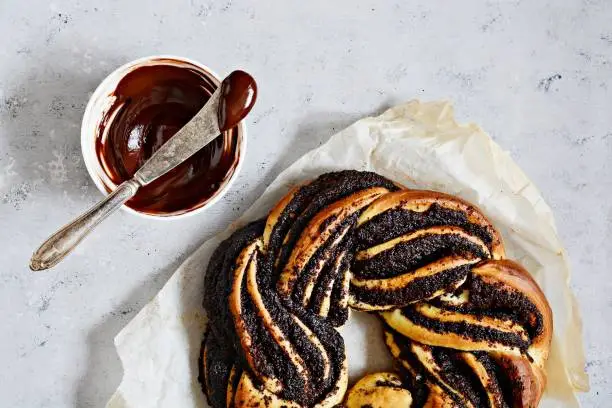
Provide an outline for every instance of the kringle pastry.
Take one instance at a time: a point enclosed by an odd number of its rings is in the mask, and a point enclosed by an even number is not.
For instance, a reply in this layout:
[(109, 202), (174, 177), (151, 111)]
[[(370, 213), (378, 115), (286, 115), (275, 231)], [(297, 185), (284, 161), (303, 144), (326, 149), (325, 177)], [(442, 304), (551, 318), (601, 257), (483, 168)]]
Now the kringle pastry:
[[(428, 191), (409, 190), (372, 172), (345, 171), (328, 173), (292, 190), (271, 210), (267, 218), (247, 225), (222, 243), (212, 255), (206, 272), (204, 304), (210, 322), (202, 344), (200, 381), (211, 407), (396, 407), (537, 407), (546, 383), (544, 365), (549, 353), (552, 330), (552, 312), (541, 290), (528, 273), (517, 263), (504, 259), (504, 250), (499, 233), (476, 207), (451, 195)], [(384, 340), (396, 363), (396, 373), (375, 373), (362, 378), (347, 393), (348, 371), (343, 339), (336, 329), (348, 320), (350, 308), (379, 314), (384, 323)]]

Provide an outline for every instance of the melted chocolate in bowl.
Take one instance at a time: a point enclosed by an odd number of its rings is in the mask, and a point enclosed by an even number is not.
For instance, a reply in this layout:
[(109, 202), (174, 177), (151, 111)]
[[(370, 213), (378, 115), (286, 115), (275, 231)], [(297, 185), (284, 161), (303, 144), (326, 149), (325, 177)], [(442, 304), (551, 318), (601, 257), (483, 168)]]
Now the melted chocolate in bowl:
[[(199, 111), (219, 85), (219, 81), (199, 67), (182, 61), (156, 60), (154, 65), (138, 66), (122, 78), (113, 92), (114, 101), (104, 113), (96, 134), (96, 153), (100, 164), (111, 181), (117, 185), (131, 178), (144, 162)], [(203, 206), (227, 183), (234, 172), (239, 159), (241, 131), (236, 127), (225, 132), (182, 164), (148, 185), (141, 187), (137, 194), (125, 205), (139, 212), (164, 216), (181, 214)]]

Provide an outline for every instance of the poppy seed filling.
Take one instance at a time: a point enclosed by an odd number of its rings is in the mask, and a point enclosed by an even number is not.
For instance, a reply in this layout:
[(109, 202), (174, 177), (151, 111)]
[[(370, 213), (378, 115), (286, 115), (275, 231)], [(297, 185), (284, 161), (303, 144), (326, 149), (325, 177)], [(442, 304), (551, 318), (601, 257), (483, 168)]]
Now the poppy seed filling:
[[(347, 170), (325, 174), (290, 191), (263, 219), (247, 225), (222, 242), (212, 255), (206, 268), (204, 306), (210, 320), (202, 342), (199, 381), (211, 407), (290, 407), (379, 406), (382, 400), (413, 407), (434, 406), (485, 407), (537, 406), (545, 384), (544, 364), (549, 352), (552, 329), (552, 313), (538, 285), (520, 265), (506, 259), (499, 233), (477, 208), (453, 196), (430, 191), (405, 189), (376, 173)], [(348, 366), (343, 339), (337, 329), (347, 321), (351, 309), (375, 313), (384, 321), (384, 341), (397, 363), (397, 373), (380, 373), (368, 375), (348, 390)]]

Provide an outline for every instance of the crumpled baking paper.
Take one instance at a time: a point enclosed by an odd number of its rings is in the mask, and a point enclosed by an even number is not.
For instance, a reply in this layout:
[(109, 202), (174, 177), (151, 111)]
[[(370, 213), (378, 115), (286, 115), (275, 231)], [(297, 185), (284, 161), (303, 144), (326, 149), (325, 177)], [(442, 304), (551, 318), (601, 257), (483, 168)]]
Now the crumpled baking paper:
[[(353, 169), (374, 171), (407, 186), (441, 191), (459, 196), (479, 206), (502, 233), (509, 257), (521, 263), (531, 272), (546, 294), (554, 314), (554, 335), (550, 357), (547, 363), (548, 384), (540, 407), (579, 407), (574, 391), (588, 391), (588, 378), (584, 370), (584, 358), (579, 311), (569, 287), (570, 272), (568, 259), (557, 234), (553, 215), (537, 189), (510, 157), (476, 124), (456, 124), (451, 104), (444, 102), (424, 103), (413, 101), (390, 109), (380, 116), (364, 118), (334, 136), (324, 145), (306, 154), (278, 176), (265, 192), (242, 217), (224, 232), (206, 242), (182, 264), (159, 293), (114, 339), (124, 370), (123, 380), (106, 407), (113, 408), (158, 407), (207, 407), (198, 382), (198, 358), (206, 317), (201, 305), (204, 273), (210, 255), (220, 241), (238, 227), (265, 215), (277, 200), (296, 184), (330, 170)], [(349, 324), (341, 330), (347, 346), (352, 381), (367, 372), (390, 368), (390, 360), (383, 344), (380, 326), (372, 316), (354, 312)]]

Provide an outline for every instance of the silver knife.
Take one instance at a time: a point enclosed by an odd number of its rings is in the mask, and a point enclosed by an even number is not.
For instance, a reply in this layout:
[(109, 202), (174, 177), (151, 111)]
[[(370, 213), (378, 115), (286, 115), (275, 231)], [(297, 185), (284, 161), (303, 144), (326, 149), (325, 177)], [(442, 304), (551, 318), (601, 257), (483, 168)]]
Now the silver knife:
[(154, 153), (134, 175), (131, 179), (124, 182), (105, 198), (76, 219), (59, 230), (46, 240), (34, 253), (30, 262), (30, 269), (34, 271), (44, 270), (55, 266), (83, 240), (96, 226), (136, 194), (140, 187), (147, 185), (182, 163), (217, 137), (221, 133), (234, 127), (249, 113), (255, 102), (257, 94), (257, 87), (253, 78), (244, 71), (234, 71), (223, 80), (221, 84), (204, 106), (193, 118)]

